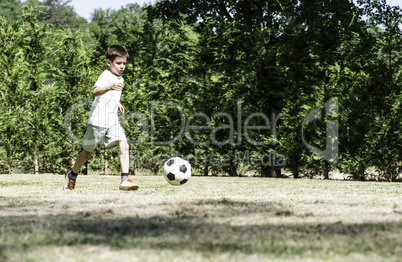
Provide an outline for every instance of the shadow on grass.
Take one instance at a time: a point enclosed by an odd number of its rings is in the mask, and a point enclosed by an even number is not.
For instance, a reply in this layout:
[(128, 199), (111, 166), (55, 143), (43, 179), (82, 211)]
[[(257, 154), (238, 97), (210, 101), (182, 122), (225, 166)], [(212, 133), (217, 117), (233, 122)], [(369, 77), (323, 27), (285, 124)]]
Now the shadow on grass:
[[(62, 210), (54, 215), (35, 215), (23, 214), (4, 217), (0, 217), (1, 232), (0, 241), (0, 258), (5, 257), (5, 252), (37, 246), (64, 246), (93, 245), (108, 246), (115, 249), (134, 248), (151, 248), (157, 250), (174, 250), (179, 251), (185, 249), (189, 251), (216, 253), (225, 252), (240, 252), (246, 254), (258, 253), (278, 257), (316, 253), (326, 256), (334, 252), (338, 254), (361, 253), (373, 253), (388, 257), (401, 255), (402, 237), (402, 221), (391, 223), (371, 223), (355, 224), (333, 223), (323, 224), (301, 223), (272, 223), (269, 219), (296, 216), (292, 211), (269, 202), (240, 202), (227, 199), (209, 199), (183, 203), (171, 207), (171, 211), (165, 216), (161, 215), (148, 217), (132, 216), (117, 216), (111, 209), (80, 211), (73, 214), (63, 215)], [(241, 218), (238, 224), (230, 222), (232, 218)], [(0, 211), (8, 207), (0, 207)]]

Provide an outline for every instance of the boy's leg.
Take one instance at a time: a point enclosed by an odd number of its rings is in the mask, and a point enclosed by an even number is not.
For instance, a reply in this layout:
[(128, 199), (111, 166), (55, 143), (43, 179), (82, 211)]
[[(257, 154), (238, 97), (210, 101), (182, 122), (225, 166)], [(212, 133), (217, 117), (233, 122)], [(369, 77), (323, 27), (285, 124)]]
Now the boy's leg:
[(120, 158), (121, 172), (122, 174), (126, 173), (127, 175), (129, 172), (129, 145), (127, 141), (123, 140), (124, 141), (116, 141), (116, 145), (118, 146), (120, 154)]
[(119, 189), (122, 190), (136, 190), (140, 187), (138, 185), (134, 183), (131, 179), (128, 179), (129, 167), (129, 146), (127, 141), (125, 140), (121, 140), (123, 141), (116, 141), (116, 145), (118, 146), (120, 154), (121, 174), (121, 181)]
[(85, 162), (92, 156), (93, 152), (90, 152), (84, 149), (77, 157), (73, 167), (72, 170), (74, 173), (78, 174), (79, 171)]
[(75, 182), (80, 169), (81, 169), (82, 165), (90, 158), (93, 152), (90, 152), (84, 149), (77, 157), (73, 167), (71, 171), (67, 172), (67, 174), (65, 176), (65, 180), (64, 189), (67, 190), (73, 190), (75, 187)]

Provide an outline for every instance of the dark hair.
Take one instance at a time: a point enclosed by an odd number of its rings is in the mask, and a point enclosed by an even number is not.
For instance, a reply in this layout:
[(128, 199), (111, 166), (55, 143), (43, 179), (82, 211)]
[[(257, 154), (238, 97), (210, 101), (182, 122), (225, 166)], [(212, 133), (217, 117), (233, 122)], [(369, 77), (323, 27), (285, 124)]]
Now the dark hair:
[(128, 51), (122, 46), (118, 45), (111, 45), (107, 50), (106, 58), (112, 61), (113, 62), (116, 57), (129, 57)]

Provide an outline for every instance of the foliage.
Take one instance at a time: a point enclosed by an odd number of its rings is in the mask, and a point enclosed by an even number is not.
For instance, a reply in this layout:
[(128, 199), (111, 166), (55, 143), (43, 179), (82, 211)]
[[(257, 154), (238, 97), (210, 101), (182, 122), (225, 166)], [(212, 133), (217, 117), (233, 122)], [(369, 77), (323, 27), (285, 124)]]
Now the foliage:
[[(289, 170), (295, 178), (312, 172), (328, 178), (330, 171), (338, 170), (351, 174), (356, 179), (365, 179), (368, 169), (386, 172), (391, 163), (400, 161), (402, 136), (400, 129), (402, 89), (401, 10), (397, 7), (390, 7), (383, 1), (360, 0), (355, 4), (350, 1), (236, 1), (160, 1), (153, 5), (141, 7), (137, 4), (130, 4), (117, 10), (95, 9), (90, 22), (78, 17), (68, 1), (56, 0), (19, 2), (10, 0), (2, 2), (1, 22), (0, 39), (3, 47), (0, 53), (0, 92), (3, 102), (0, 108), (0, 169), (9, 173), (21, 168), (42, 167), (41, 171), (64, 172), (81, 149), (78, 142), (85, 129), (91, 97), (91, 88), (97, 77), (105, 68), (105, 49), (115, 42), (126, 47), (130, 54), (124, 77), (126, 82), (122, 100), (127, 112), (120, 117), (131, 145), (131, 172), (159, 172), (163, 162), (171, 156), (180, 155), (190, 160), (195, 173), (240, 175), (250, 172), (266, 176), (279, 176)], [(106, 160), (110, 169), (118, 170), (119, 159), (101, 149), (97, 150), (87, 166), (91, 170), (102, 171)], [(328, 150), (336, 152), (332, 159), (324, 159), (316, 153)], [(332, 114), (326, 106), (329, 101), (336, 101), (336, 109)]]

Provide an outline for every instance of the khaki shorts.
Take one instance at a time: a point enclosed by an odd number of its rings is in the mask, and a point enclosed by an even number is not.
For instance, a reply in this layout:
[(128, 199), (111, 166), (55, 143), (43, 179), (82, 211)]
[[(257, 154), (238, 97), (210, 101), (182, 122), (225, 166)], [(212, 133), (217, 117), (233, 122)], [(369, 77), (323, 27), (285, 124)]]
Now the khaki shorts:
[(127, 140), (123, 129), (119, 123), (109, 128), (100, 127), (89, 125), (88, 126), (84, 136), (83, 148), (89, 152), (93, 152), (97, 146), (103, 143), (107, 147), (116, 145), (112, 142)]

